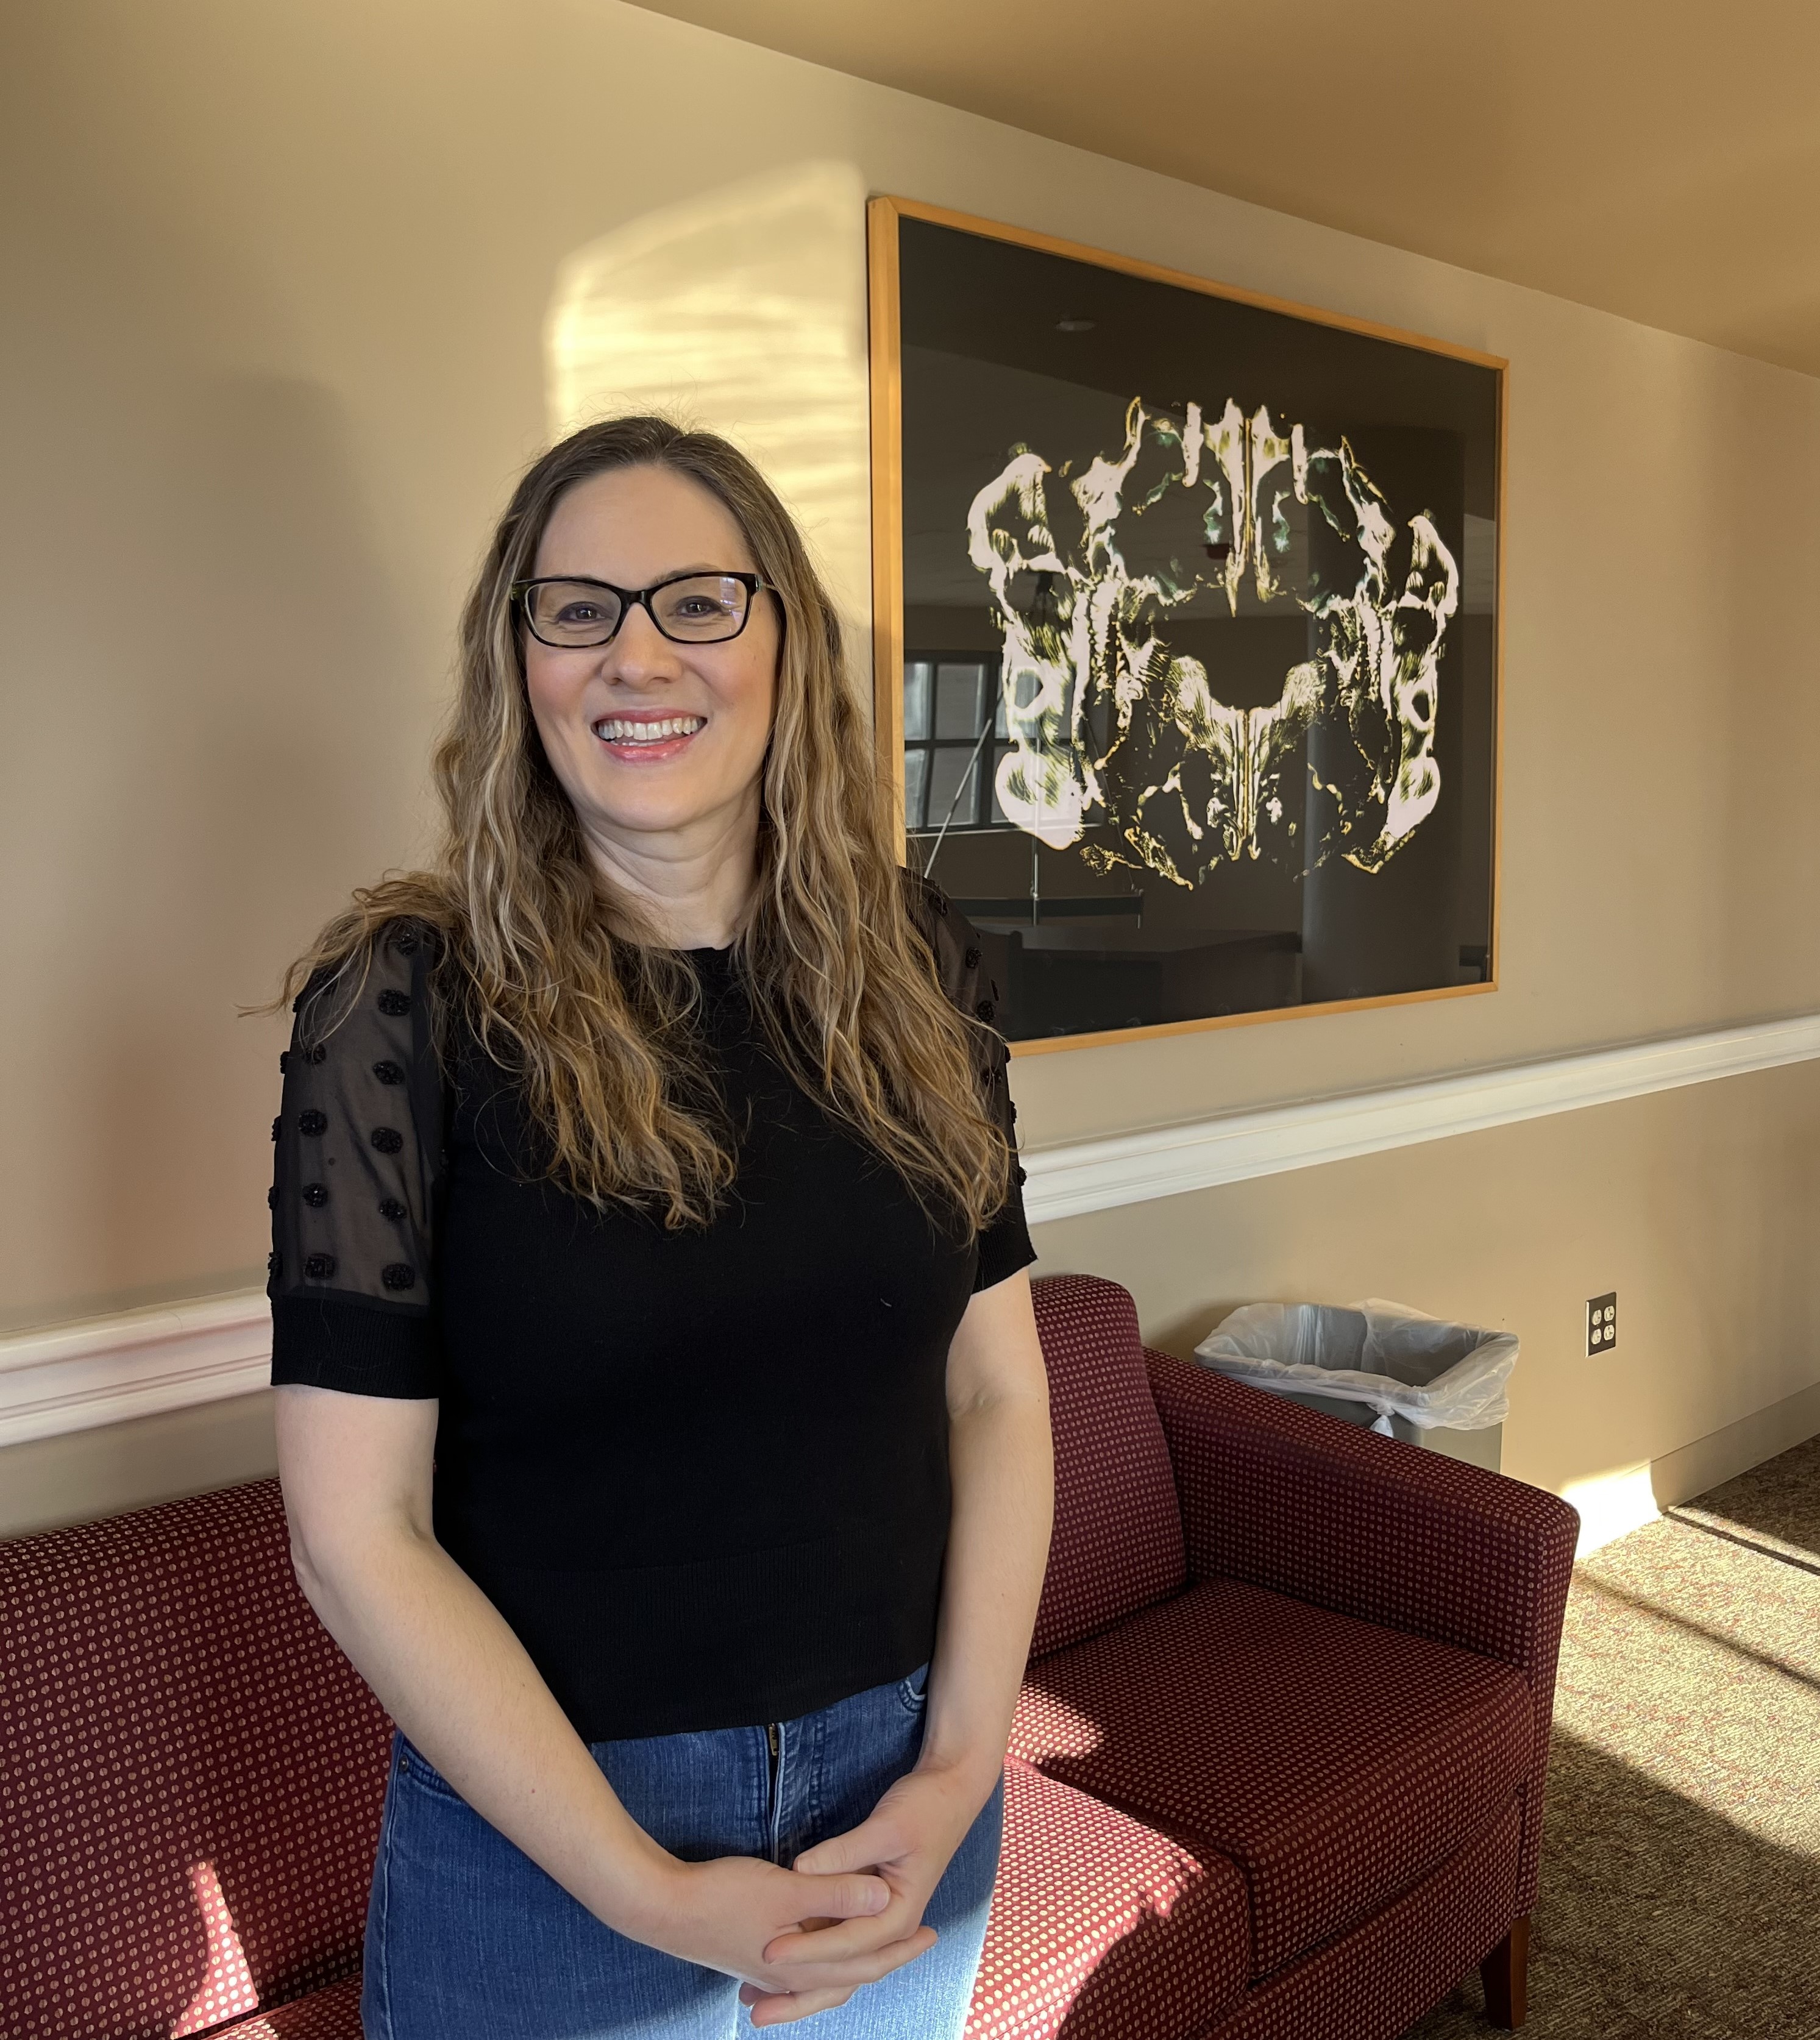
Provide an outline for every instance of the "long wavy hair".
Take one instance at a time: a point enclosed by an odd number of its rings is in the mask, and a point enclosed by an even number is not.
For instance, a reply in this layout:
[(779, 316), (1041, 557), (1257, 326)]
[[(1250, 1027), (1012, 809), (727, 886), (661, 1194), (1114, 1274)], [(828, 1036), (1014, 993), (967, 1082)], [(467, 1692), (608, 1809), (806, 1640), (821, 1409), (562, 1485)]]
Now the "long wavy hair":
[(654, 417), (627, 417), (585, 427), (549, 450), (525, 473), (497, 528), (460, 619), (456, 698), (433, 762), (445, 827), (433, 865), (360, 890), (287, 975), (284, 998), (318, 983), (307, 1012), (341, 1010), (386, 923), (412, 917), (440, 933), (439, 1004), (460, 1007), (485, 1052), (520, 1082), (550, 1176), (596, 1207), (624, 1203), (658, 1211), (672, 1227), (707, 1222), (734, 1178), (736, 1135), (702, 1049), (694, 971), (660, 942), (588, 855), (574, 810), (547, 762), (529, 706), (513, 584), (529, 576), (550, 515), (568, 489), (600, 473), (649, 464), (688, 477), (726, 506), (782, 612), (774, 724), (762, 768), (757, 887), (736, 952), (772, 1049), (800, 1084), (897, 1170), (927, 1209), (977, 1228), (1002, 1205), (1009, 1177), (1008, 1144), (984, 1106), (971, 1029), (939, 988), (931, 952), (912, 919), (889, 828), (887, 792), (846, 661), (839, 618), (789, 512), (752, 462), (725, 440)]

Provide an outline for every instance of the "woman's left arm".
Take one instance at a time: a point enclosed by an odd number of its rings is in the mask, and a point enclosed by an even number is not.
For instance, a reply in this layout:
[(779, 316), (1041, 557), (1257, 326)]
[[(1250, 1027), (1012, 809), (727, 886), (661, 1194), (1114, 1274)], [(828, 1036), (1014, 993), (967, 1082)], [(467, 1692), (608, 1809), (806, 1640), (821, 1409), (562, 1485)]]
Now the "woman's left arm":
[(1022, 1271), (973, 1296), (950, 1347), (947, 1372), (952, 1506), (923, 1741), (916, 1772), (950, 1781), (973, 1817), (986, 1803), (1000, 1775), (1042, 1586), (1053, 1520), (1053, 1474), (1046, 1372), (1035, 1325), (1028, 1275)]
[[(1045, 1365), (1036, 1330), (1028, 1276), (1022, 1271), (973, 1296), (952, 1342), (947, 1366), (952, 1510), (921, 1754), (914, 1768), (890, 1788), (865, 1822), (797, 1857), (795, 1869), (823, 1874), (866, 1867), (885, 1879), (895, 1893), (891, 1907), (865, 1925), (875, 1941), (881, 1922), (900, 1914), (890, 1939), (913, 1934), (942, 1871), (998, 1783), (1037, 1612), (1053, 1515), (1053, 1461)], [(801, 1964), (805, 1992), (814, 1989), (816, 1962), (841, 1958), (843, 1927), (780, 1936), (767, 1946), (766, 1960), (779, 1966)], [(748, 1985), (741, 1993), (750, 2004), (782, 2006)]]

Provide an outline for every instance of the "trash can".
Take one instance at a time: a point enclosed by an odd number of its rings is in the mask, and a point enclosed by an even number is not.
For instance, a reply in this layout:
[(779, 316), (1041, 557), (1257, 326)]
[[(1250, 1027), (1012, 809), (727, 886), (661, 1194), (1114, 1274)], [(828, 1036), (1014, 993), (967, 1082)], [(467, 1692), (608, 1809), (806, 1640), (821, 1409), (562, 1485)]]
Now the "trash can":
[(1375, 1299), (1346, 1307), (1303, 1304), (1248, 1305), (1232, 1312), (1195, 1349), (1198, 1364), (1342, 1420), (1494, 1471), (1500, 1470), (1502, 1421), (1508, 1413), (1506, 1385), (1519, 1353), (1517, 1336), (1432, 1318), (1404, 1305)]

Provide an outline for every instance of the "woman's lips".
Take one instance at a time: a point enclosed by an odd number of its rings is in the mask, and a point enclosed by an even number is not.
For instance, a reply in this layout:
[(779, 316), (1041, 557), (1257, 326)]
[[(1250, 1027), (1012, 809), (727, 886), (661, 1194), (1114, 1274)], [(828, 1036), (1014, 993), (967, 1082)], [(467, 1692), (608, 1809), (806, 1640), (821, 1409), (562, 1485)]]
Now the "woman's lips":
[(676, 756), (705, 725), (706, 718), (699, 715), (668, 715), (644, 717), (619, 715), (600, 717), (590, 726), (597, 740), (611, 755), (624, 762), (654, 763)]

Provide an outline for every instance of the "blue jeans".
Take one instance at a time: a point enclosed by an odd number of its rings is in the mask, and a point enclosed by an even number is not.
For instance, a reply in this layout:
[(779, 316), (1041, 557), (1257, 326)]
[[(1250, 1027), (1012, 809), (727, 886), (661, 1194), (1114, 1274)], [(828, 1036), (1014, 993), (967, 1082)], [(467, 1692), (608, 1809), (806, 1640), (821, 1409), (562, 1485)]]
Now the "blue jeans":
[[(468, 1806), (401, 1736), (395, 1739), (367, 1920), (362, 2019), (367, 2040), (729, 2040), (752, 2030), (735, 1979), (645, 1947), (603, 1925)], [(786, 1864), (821, 1840), (859, 1825), (890, 1784), (914, 1766), (922, 1739), (928, 1667), (779, 1726), (775, 1775), (767, 1729), (760, 1726), (596, 1743), (591, 1752), (633, 1819), (667, 1850), (687, 1861), (742, 1854)], [(923, 1916), (940, 1937), (933, 1949), (800, 2027), (813, 2040), (960, 2040), (984, 1935), (1002, 1829), (1002, 1783), (958, 1848)]]

